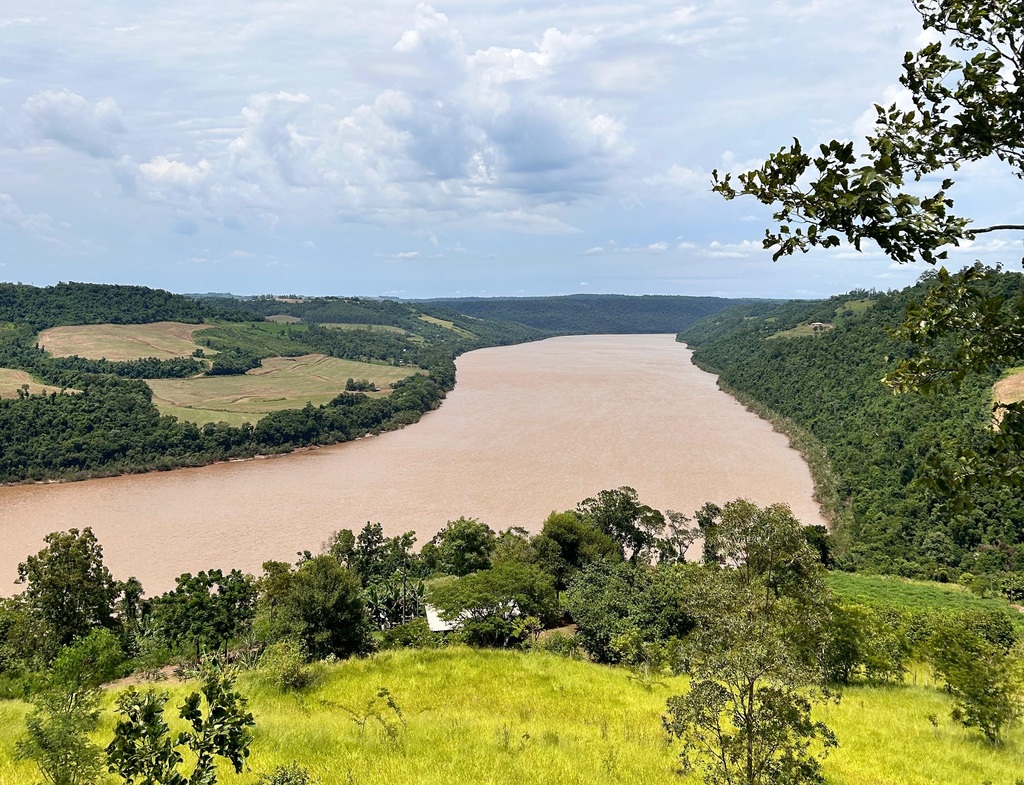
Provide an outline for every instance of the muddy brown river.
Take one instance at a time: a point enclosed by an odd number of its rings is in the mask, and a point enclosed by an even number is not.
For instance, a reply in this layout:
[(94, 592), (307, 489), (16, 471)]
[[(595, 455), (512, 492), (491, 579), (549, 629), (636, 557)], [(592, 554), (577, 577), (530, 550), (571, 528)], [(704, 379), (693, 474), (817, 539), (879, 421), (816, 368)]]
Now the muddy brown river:
[(690, 364), (690, 352), (670, 335), (575, 336), (472, 352), (458, 359), (458, 383), (441, 408), (401, 431), (292, 455), (168, 472), (65, 483), (0, 488), (0, 595), (14, 592), (17, 563), (41, 548), (46, 532), (91, 525), (104, 548), (105, 560), (117, 579), (137, 575), (150, 595), (171, 588), (179, 573), (217, 567), (258, 573), (265, 559), (293, 560), (298, 550), (317, 550), (333, 531), (379, 520), (389, 535), (414, 529), (421, 545), (450, 519), (476, 516), (496, 530), (518, 525), (535, 532), (551, 510), (566, 510), (603, 489), (634, 486), (645, 504), (690, 515), (703, 504), (744, 497), (761, 504), (788, 502), (802, 523), (823, 523), (805, 463), (784, 437), (717, 388), (715, 378)]

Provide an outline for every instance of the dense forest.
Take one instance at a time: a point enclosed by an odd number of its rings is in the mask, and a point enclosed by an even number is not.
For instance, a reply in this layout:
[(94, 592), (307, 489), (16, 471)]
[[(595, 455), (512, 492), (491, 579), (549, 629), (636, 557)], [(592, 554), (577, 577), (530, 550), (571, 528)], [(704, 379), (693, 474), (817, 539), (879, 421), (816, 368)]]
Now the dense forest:
[(641, 296), (592, 294), (579, 294), (567, 296), (503, 298), (454, 298), (419, 301), (424, 306), (447, 309), (481, 319), (515, 322), (535, 328), (562, 334), (600, 334), (673, 333), (685, 329), (696, 322), (729, 307), (749, 301), (711, 297), (646, 295)]
[[(466, 350), (542, 337), (547, 334), (516, 324), (500, 324), (467, 318), (438, 309), (427, 314), (412, 306), (385, 301), (325, 297), (293, 304), (265, 298), (250, 301), (222, 298), (194, 299), (142, 287), (68, 283), (46, 288), (7, 284), (0, 286), (0, 367), (26, 371), (40, 381), (73, 392), (0, 399), (0, 482), (76, 478), (189, 466), (346, 440), (407, 425), (438, 405), (455, 383), (454, 357)], [(328, 404), (272, 412), (255, 423), (235, 426), (215, 422), (201, 426), (160, 415), (144, 380), (244, 373), (271, 356), (298, 356), (312, 352), (349, 360), (384, 363), (409, 369), (409, 377), (393, 384), (391, 394), (383, 398), (342, 391)], [(210, 363), (196, 357), (121, 361), (53, 356), (37, 346), (37, 332), (48, 327), (81, 324), (144, 324), (156, 321), (212, 322), (216, 325), (198, 335), (197, 342), (218, 352)], [(349, 325), (387, 325), (397, 330), (331, 329), (319, 326), (319, 318)], [(306, 324), (278, 325), (263, 323), (264, 316), (290, 311)], [(466, 328), (450, 322), (449, 315), (467, 323)]]
[[(917, 286), (891, 293), (857, 291), (823, 301), (755, 304), (729, 309), (681, 333), (679, 338), (695, 348), (694, 362), (703, 369), (720, 374), (720, 385), (761, 409), (784, 417), (822, 446), (831, 470), (818, 466), (819, 478), (829, 480), (823, 489), (837, 521), (842, 566), (943, 580), (994, 577), (1015, 596), (1019, 573), (1024, 572), (1024, 503), (1004, 487), (978, 487), (965, 510), (947, 503), (937, 481), (953, 445), (978, 445), (989, 437), (992, 411), (991, 388), (997, 374), (977, 376), (938, 394), (895, 394), (881, 383), (882, 376), (912, 350), (892, 336), (891, 331), (904, 320), (908, 304), (919, 299), (932, 282), (926, 275)], [(1024, 290), (1024, 277), (1004, 273), (991, 283), (1009, 297)]]

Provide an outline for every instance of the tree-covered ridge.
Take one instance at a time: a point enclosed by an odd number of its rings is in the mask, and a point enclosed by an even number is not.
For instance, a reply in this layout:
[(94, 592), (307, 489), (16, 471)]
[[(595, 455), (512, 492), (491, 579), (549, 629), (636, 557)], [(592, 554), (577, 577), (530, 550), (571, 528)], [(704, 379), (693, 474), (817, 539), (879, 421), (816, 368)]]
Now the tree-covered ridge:
[[(952, 579), (965, 573), (997, 575), (1000, 581), (1015, 583), (1014, 573), (1024, 572), (1024, 505), (1013, 493), (999, 487), (975, 488), (972, 509), (956, 510), (933, 482), (953, 445), (978, 447), (990, 440), (991, 386), (995, 374), (967, 380), (957, 387), (928, 395), (913, 393), (894, 395), (880, 380), (897, 363), (910, 357), (913, 350), (890, 334), (905, 318), (907, 307), (933, 283), (928, 276), (918, 286), (885, 294), (856, 292), (822, 301), (758, 304), (730, 309), (681, 333), (679, 338), (695, 348), (694, 363), (720, 375), (720, 384), (797, 423), (825, 446), (836, 479), (841, 539), (847, 542), (845, 557), (848, 566), (929, 578)], [(779, 333), (814, 322), (831, 323), (835, 327), (806, 337), (773, 337)], [(1007, 292), (1024, 289), (1024, 277), (1003, 273), (992, 284)], [(870, 300), (871, 307), (843, 308), (847, 302)]]
[(208, 317), (232, 321), (258, 319), (243, 303), (235, 302), (231, 308), (195, 300), (165, 291), (138, 286), (94, 284), (69, 282), (41, 288), (22, 284), (0, 283), (0, 322), (30, 326), (36, 332), (49, 327), (88, 324), (141, 324), (162, 321), (201, 323)]
[(644, 333), (669, 333), (681, 331), (699, 320), (746, 301), (713, 297), (646, 295), (642, 296), (578, 294), (550, 297), (491, 298), (446, 298), (421, 301), (422, 305), (432, 308), (443, 308), (481, 319), (516, 322), (531, 327), (563, 334)]

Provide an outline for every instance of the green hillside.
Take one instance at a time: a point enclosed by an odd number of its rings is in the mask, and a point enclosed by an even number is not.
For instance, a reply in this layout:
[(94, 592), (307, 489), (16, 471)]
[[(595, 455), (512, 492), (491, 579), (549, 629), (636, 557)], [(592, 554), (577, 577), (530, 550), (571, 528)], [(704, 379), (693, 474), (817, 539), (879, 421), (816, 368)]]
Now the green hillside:
[[(955, 446), (983, 445), (990, 436), (991, 386), (999, 369), (934, 395), (894, 394), (880, 382), (883, 375), (911, 351), (889, 332), (903, 321), (908, 304), (921, 298), (927, 282), (890, 294), (858, 291), (820, 301), (795, 301), (782, 304), (760, 303), (728, 309), (683, 331), (678, 338), (695, 348), (694, 363), (720, 376), (720, 385), (761, 411), (791, 422), (819, 446), (829, 465), (812, 467), (829, 482), (822, 490), (837, 520), (839, 543), (846, 566), (928, 579), (947, 580), (986, 574), (999, 577), (991, 585), (997, 590), (1006, 584), (1015, 593), (1014, 574), (1024, 569), (1024, 503), (1001, 488), (977, 488), (972, 509), (960, 510), (948, 505), (933, 481)], [(1010, 293), (1024, 289), (1024, 276), (1003, 274), (992, 284)]]
[[(595, 783), (697, 784), (700, 778), (679, 776), (675, 749), (667, 744), (660, 722), (668, 695), (686, 690), (686, 678), (669, 678), (647, 690), (628, 678), (628, 671), (544, 654), (456, 649), (404, 650), (320, 667), (321, 680), (306, 692), (284, 693), (257, 674), (244, 674), (238, 684), (249, 698), (257, 722), (248, 773), (237, 776), (221, 765), (220, 783), (251, 783), (278, 765), (301, 762), (325, 785), (429, 785)], [(841, 745), (824, 762), (829, 785), (975, 785), (987, 781), (1011, 785), (1019, 774), (1024, 748), (1024, 736), (1018, 728), (996, 749), (949, 721), (949, 698), (932, 686), (849, 687), (838, 704), (826, 704), (819, 713), (835, 730)], [(0, 701), (0, 785), (22, 785), (36, 776), (30, 763), (13, 761), (13, 745), (22, 733), (23, 703)], [(402, 714), (400, 721), (391, 709), (381, 713), (391, 730), (371, 718), (363, 729), (357, 723), (382, 686), (389, 690)], [(97, 740), (103, 742), (111, 736), (110, 694)], [(156, 689), (170, 689), (176, 706), (189, 685), (157, 684)]]

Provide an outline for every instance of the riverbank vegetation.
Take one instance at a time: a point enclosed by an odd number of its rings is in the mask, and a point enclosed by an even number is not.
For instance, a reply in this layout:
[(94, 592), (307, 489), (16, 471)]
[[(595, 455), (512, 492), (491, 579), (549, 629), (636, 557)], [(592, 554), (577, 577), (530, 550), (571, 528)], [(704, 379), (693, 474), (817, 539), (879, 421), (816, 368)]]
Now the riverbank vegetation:
[[(734, 781), (748, 783), (785, 781), (847, 783), (1010, 782), (1024, 752), (1017, 717), (1019, 630), (1003, 602), (969, 603), (956, 589), (934, 585), (910, 593), (848, 584), (833, 592), (824, 570), (833, 543), (823, 529), (803, 529), (782, 504), (761, 509), (744, 500), (705, 506), (692, 517), (648, 508), (629, 487), (600, 492), (571, 510), (551, 514), (535, 536), (516, 529), (499, 532), (474, 519), (451, 521), (418, 551), (412, 534), (386, 538), (379, 524), (338, 532), (317, 552), (300, 553), (297, 563), (267, 562), (260, 577), (212, 568), (180, 577), (174, 590), (148, 598), (136, 580), (115, 581), (103, 564), (101, 545), (89, 530), (57, 532), (18, 569), (26, 591), (0, 605), (0, 783), (29, 782), (55, 766), (54, 745), (110, 768), (110, 775), (78, 781), (116, 783), (149, 749), (188, 727), (175, 713), (202, 686), (186, 716), (197, 740), (209, 738), (214, 782), (507, 782), (602, 781), (698, 782), (735, 766)], [(686, 561), (686, 548), (699, 535), (705, 540), (700, 561)], [(424, 618), (429, 605), (451, 630), (435, 632)], [(131, 675), (135, 693), (123, 683), (100, 690), (98, 685)], [(187, 774), (196, 759), (186, 754), (176, 766)], [(206, 736), (214, 716), (227, 733)], [(770, 732), (773, 744), (745, 744)], [(148, 716), (150, 732), (131, 731)]]

